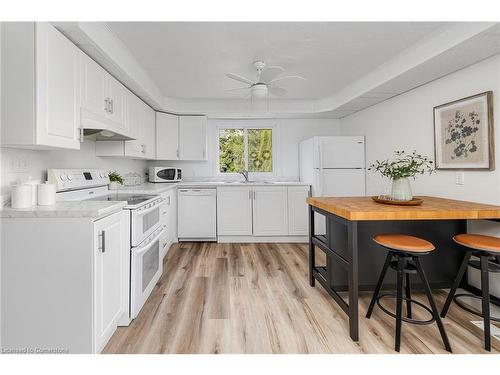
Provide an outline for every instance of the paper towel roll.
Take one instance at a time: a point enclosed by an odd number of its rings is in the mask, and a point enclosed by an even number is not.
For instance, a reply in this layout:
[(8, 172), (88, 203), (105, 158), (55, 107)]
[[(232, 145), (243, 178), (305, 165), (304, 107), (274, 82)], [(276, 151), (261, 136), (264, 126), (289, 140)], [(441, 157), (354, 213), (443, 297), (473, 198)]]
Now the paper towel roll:
[(28, 184), (19, 184), (12, 187), (11, 196), (11, 206), (16, 209), (21, 208), (27, 208), (32, 206), (32, 185)]
[(32, 200), (31, 204), (33, 205), (37, 205), (37, 185), (41, 184), (40, 183), (40, 180), (34, 180), (30, 177), (31, 178), (24, 182), (22, 183), (24, 184), (28, 184), (32, 186)]
[(55, 198), (56, 188), (54, 184), (50, 184), (46, 182), (45, 184), (41, 184), (37, 186), (38, 190), (37, 191), (38, 205), (42, 206), (55, 204)]

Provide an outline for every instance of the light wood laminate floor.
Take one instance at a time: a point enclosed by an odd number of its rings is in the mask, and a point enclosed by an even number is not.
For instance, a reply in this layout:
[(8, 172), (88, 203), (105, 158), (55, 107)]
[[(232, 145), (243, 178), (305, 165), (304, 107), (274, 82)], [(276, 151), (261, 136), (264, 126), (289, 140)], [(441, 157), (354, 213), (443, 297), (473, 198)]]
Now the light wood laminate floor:
[[(364, 318), (372, 293), (360, 293), (360, 340), (357, 344), (350, 339), (346, 316), (319, 284), (314, 288), (309, 287), (307, 271), (307, 244), (241, 244), (183, 243), (173, 245), (164, 260), (164, 273), (138, 317), (127, 327), (119, 327), (104, 350), (103, 353), (393, 353), (395, 321), (376, 307), (370, 321)], [(486, 353), (483, 349), (482, 332), (469, 321), (481, 319), (464, 311), (453, 304), (444, 322), (454, 353)], [(419, 326), (403, 323), (401, 353), (445, 353), (436, 325)], [(446, 291), (434, 291), (439, 310), (446, 299)], [(415, 318), (427, 317), (418, 307), (414, 307)], [(498, 352), (500, 344), (492, 337), (493, 353)], [(417, 299), (427, 304), (423, 294), (414, 293)], [(317, 257), (322, 261), (319, 251)]]

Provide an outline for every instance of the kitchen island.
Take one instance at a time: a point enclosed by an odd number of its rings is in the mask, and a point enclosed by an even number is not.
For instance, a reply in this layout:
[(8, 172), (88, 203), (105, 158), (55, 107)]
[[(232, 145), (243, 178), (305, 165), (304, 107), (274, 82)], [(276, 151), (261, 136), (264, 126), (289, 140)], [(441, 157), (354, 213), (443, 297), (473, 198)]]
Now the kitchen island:
[[(348, 316), (350, 337), (355, 341), (359, 339), (358, 324), (358, 291), (363, 290), (373, 290), (386, 256), (386, 251), (372, 241), (373, 236), (380, 233), (399, 233), (419, 236), (432, 242), (437, 250), (422, 259), (422, 264), (432, 288), (449, 288), (454, 280), (465, 252), (451, 239), (455, 234), (467, 232), (467, 220), (500, 220), (500, 206), (490, 205), (425, 196), (421, 206), (403, 206), (387, 205), (374, 202), (371, 197), (309, 197), (307, 201), (309, 208), (309, 280), (311, 286), (315, 286), (315, 281), (319, 282)], [(314, 212), (326, 216), (326, 234), (315, 234)], [(316, 265), (316, 247), (326, 253), (326, 265)], [(395, 275), (388, 273), (384, 287), (395, 289)], [(348, 296), (347, 302), (339, 292), (346, 292)]]

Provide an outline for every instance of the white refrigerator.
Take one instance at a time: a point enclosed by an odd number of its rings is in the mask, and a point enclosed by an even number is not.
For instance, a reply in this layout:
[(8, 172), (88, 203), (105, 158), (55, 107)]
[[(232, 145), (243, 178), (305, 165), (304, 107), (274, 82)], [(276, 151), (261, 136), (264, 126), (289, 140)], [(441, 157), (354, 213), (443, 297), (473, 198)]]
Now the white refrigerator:
[[(362, 196), (366, 195), (365, 172), (365, 139), (361, 136), (317, 136), (301, 142), (299, 148), (299, 160), (300, 180), (312, 185), (312, 196)], [(324, 216), (316, 214), (315, 219), (315, 234), (325, 234), (326, 230)]]

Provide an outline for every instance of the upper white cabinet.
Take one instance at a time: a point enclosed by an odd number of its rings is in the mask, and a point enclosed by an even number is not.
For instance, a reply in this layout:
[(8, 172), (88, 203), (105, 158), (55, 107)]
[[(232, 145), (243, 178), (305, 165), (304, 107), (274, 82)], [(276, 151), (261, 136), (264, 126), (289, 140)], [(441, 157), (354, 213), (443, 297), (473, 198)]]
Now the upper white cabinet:
[(127, 89), (87, 55), (80, 52), (81, 80), (81, 124), (86, 128), (102, 128), (104, 124), (107, 129), (120, 131), (122, 134), (128, 130), (128, 125), (126, 119), (126, 101)]
[(79, 123), (80, 119), (80, 78), (79, 60), (80, 50), (49, 23), (15, 22), (2, 22), (1, 27), (1, 65), (2, 131), (2, 146), (31, 148), (35, 149), (54, 148), (80, 149)]
[(289, 235), (308, 235), (308, 207), (306, 200), (309, 195), (309, 186), (288, 186), (288, 228)]
[(288, 235), (288, 214), (287, 207), (288, 203), (286, 187), (253, 187), (253, 234), (257, 236), (273, 236)]
[(205, 116), (177, 116), (165, 113), (156, 113), (157, 124), (156, 129), (157, 160), (191, 160), (195, 161), (207, 159), (207, 133), (206, 129), (207, 121)]
[(207, 146), (206, 123), (206, 116), (179, 116), (179, 160), (207, 160)]
[(217, 233), (219, 236), (252, 235), (252, 204), (253, 192), (250, 187), (236, 187), (217, 187)]
[(179, 117), (168, 113), (156, 112), (156, 160), (179, 160)]

